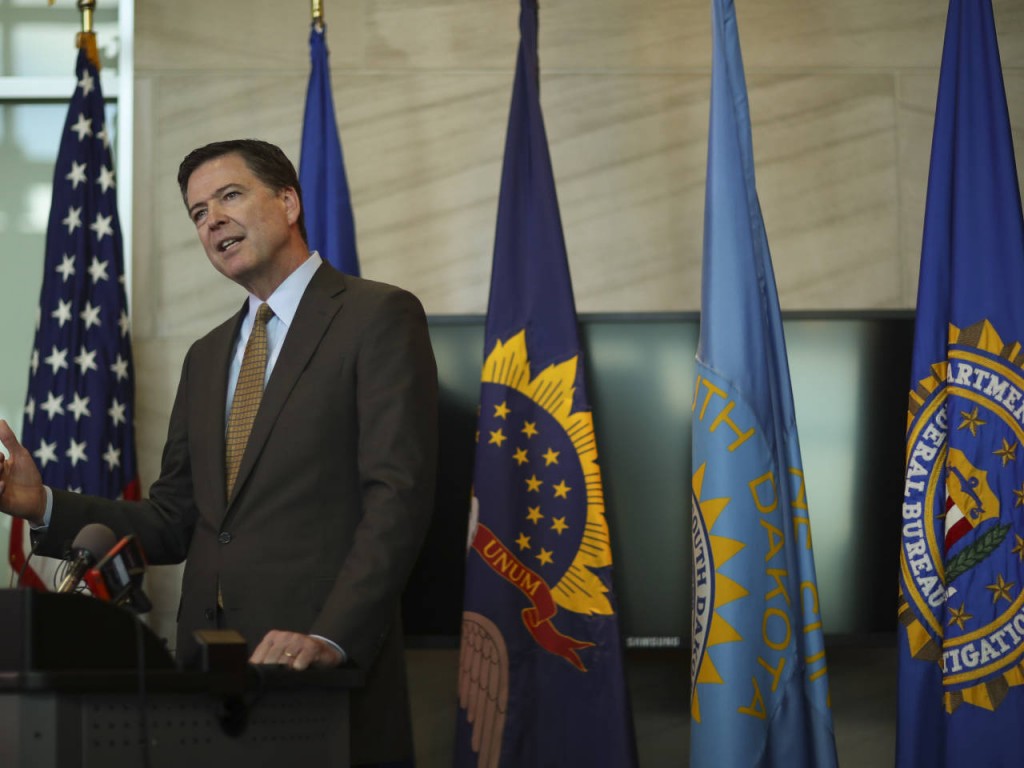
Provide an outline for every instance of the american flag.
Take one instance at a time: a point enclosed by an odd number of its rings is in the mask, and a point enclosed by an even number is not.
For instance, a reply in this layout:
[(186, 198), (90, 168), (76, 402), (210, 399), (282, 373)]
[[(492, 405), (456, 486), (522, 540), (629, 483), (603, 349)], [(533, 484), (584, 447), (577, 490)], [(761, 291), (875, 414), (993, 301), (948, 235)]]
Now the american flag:
[[(69, 107), (55, 167), (51, 208), (47, 233), (44, 270), (21, 441), (34, 458), (47, 486), (111, 498), (139, 498), (139, 488), (134, 441), (134, 381), (125, 288), (121, 233), (116, 206), (115, 177), (97, 67), (84, 46), (79, 51), (76, 67), (78, 82)], [(12, 521), (9, 558), (15, 574), (24, 566), (27, 547), (23, 521)], [(37, 588), (45, 588), (37, 573), (26, 569), (22, 582)]]

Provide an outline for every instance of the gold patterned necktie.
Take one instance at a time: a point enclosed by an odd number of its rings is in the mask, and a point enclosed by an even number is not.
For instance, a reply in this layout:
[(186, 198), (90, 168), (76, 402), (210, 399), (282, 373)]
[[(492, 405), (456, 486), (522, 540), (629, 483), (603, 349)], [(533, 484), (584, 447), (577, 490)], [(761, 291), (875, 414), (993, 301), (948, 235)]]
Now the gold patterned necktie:
[(263, 393), (268, 350), (267, 324), (274, 313), (267, 303), (262, 303), (259, 308), (246, 347), (236, 386), (228, 422), (225, 445), (227, 497), (230, 498), (238, 473), (241, 461)]

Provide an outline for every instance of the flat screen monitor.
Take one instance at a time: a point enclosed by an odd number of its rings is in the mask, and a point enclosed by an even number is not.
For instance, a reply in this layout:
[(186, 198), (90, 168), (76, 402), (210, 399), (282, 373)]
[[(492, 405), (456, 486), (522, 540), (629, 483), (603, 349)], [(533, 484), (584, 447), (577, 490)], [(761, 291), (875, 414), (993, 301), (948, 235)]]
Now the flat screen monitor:
[[(820, 599), (826, 634), (837, 635), (884, 633), (895, 629), (898, 550), (907, 401), (914, 321), (911, 312), (784, 315), (784, 321), (813, 536)], [(690, 644), (691, 560), (690, 542), (691, 418), (699, 321), (697, 314), (581, 315), (579, 316), (614, 558), (613, 577), (623, 635), (630, 647), (676, 647)], [(479, 381), (483, 357), (484, 317), (431, 317), (430, 330), (438, 365), (441, 396), (440, 461), (434, 519), (402, 604), (405, 631), (412, 644), (458, 643)]]

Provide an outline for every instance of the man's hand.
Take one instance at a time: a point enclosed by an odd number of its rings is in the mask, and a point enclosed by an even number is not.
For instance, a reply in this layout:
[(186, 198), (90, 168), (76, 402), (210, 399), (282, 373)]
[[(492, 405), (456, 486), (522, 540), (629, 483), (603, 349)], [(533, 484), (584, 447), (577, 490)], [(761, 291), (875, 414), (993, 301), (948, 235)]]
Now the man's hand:
[(0, 452), (0, 511), (27, 520), (34, 525), (43, 524), (46, 508), (46, 493), (43, 487), (41, 476), (31, 455), (20, 443), (6, 421), (0, 419), (0, 442), (10, 453), (9, 459)]
[(270, 630), (254, 651), (249, 661), (254, 664), (282, 664), (296, 670), (300, 671), (312, 666), (324, 668), (338, 666), (344, 659), (337, 649), (321, 639), (299, 633), (276, 630)]

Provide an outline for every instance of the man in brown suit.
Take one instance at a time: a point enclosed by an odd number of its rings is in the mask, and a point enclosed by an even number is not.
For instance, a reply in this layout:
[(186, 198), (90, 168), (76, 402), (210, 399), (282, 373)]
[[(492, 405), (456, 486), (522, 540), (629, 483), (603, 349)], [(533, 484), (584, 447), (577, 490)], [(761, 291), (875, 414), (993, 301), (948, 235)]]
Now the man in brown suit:
[[(427, 530), (432, 505), (437, 445), (437, 374), (422, 306), (411, 294), (391, 286), (340, 274), (307, 249), (299, 185), (293, 167), (281, 150), (265, 142), (240, 140), (207, 145), (186, 156), (178, 175), (183, 198), (211, 264), (250, 294), (241, 311), (191, 346), (185, 359), (163, 454), (161, 475), (142, 502), (116, 502), (45, 488), (30, 454), (0, 420), (0, 440), (11, 452), (8, 460), (0, 452), (0, 510), (26, 519), (37, 529), (38, 553), (61, 556), (85, 523), (102, 522), (119, 536), (136, 533), (151, 564), (186, 562), (178, 618), (177, 652), (185, 662), (196, 653), (193, 630), (220, 626), (239, 630), (250, 641), (252, 663), (285, 663), (297, 669), (353, 662), (367, 670), (366, 686), (353, 694), (351, 724), (354, 765), (406, 760), (413, 755), (398, 600)], [(251, 378), (246, 348), (255, 326), (266, 322), (260, 368), (265, 386), (234, 458), (228, 432), (236, 431), (233, 403), (237, 380)]]

